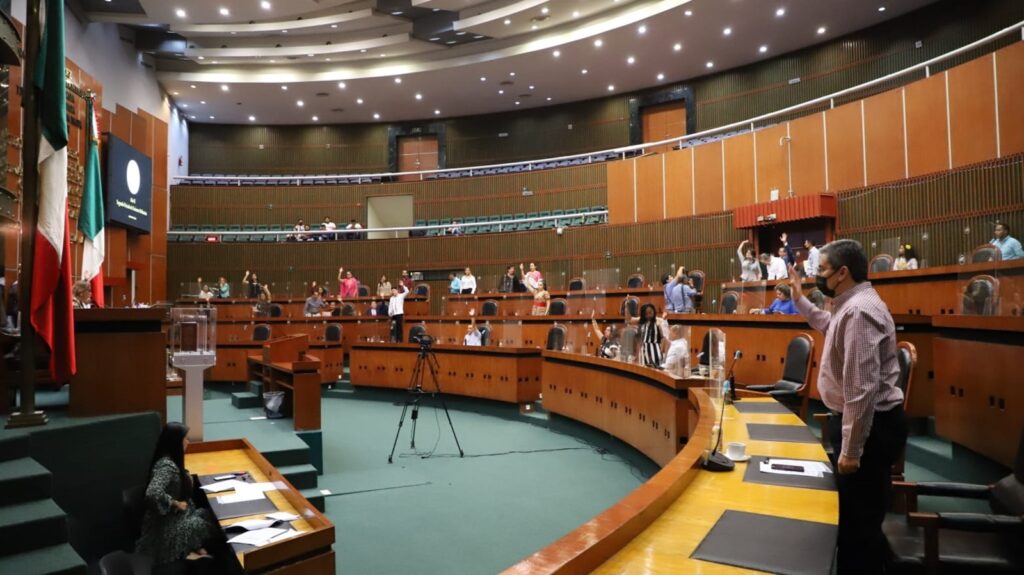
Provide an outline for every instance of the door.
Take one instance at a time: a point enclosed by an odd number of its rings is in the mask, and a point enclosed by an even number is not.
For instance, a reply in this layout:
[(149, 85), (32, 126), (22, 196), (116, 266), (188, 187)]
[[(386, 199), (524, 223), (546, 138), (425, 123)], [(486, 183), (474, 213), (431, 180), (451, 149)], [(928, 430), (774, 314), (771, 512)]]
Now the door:
[[(686, 135), (686, 114), (685, 101), (679, 100), (672, 102), (642, 108), (641, 113), (643, 133), (643, 142), (652, 142)], [(649, 148), (645, 151), (659, 153), (671, 150), (671, 144)]]
[[(438, 140), (436, 135), (415, 135), (413, 136), (402, 136), (397, 139), (398, 155), (398, 168), (400, 172), (438, 169)], [(399, 181), (413, 181), (422, 179), (419, 175), (400, 176)]]

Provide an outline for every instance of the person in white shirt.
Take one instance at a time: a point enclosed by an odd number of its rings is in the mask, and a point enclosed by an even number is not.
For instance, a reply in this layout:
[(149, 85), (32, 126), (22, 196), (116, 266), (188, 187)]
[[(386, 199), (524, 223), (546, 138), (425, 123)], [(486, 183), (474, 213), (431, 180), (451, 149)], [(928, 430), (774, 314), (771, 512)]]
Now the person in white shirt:
[(198, 295), (199, 299), (209, 300), (209, 299), (213, 298), (214, 294), (213, 293), (208, 285), (203, 285)]
[(813, 242), (809, 239), (805, 239), (804, 246), (807, 250), (807, 257), (804, 263), (805, 275), (812, 278), (817, 276), (818, 272), (820, 257), (818, 248), (814, 246)]
[(463, 274), (460, 279), (460, 288), (461, 294), (475, 294), (477, 286), (475, 277), (471, 272), (470, 268), (466, 267)]
[(392, 341), (399, 343), (403, 342), (404, 315), (404, 300), (410, 292), (408, 288), (403, 284), (399, 284), (401, 289), (393, 288), (391, 297), (388, 304), (388, 315), (391, 319), (392, 335)]
[(453, 220), (452, 224), (447, 230), (448, 235), (458, 236), (462, 236), (462, 230), (457, 220)]
[(768, 280), (778, 280), (788, 278), (787, 262), (792, 264), (793, 260), (792, 250), (788, 247), (787, 234), (784, 233), (779, 237), (783, 244), (778, 250), (778, 255), (771, 257), (768, 266)]
[[(293, 227), (293, 231), (298, 232), (302, 232), (308, 229), (304, 223), (303, 219), (299, 219), (295, 226)], [(302, 233), (299, 233), (288, 236), (296, 241), (305, 241), (309, 239), (307, 235)]]
[(337, 235), (333, 233), (336, 229), (336, 225), (329, 217), (325, 217), (323, 222), (323, 226), (324, 230), (331, 233), (324, 234), (323, 238), (327, 240), (337, 240)]
[(475, 322), (475, 310), (470, 309), (469, 314), (471, 318), (471, 322), (464, 337), (463, 345), (467, 346), (482, 346), (482, 335)]
[(361, 224), (354, 219), (351, 219), (349, 223), (346, 227), (347, 232), (346, 239), (352, 240), (361, 239), (361, 234), (357, 231), (362, 229)]
[(688, 343), (684, 337), (684, 327), (681, 325), (672, 325), (669, 329), (669, 337), (670, 343), (662, 367), (669, 373), (677, 377), (685, 377), (689, 372), (689, 354)]

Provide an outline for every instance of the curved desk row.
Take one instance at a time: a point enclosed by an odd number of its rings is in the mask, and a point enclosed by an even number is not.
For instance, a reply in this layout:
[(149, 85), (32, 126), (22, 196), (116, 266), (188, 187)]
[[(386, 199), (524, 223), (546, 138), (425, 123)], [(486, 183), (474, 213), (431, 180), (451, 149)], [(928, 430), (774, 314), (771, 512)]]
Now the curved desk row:
[[(661, 287), (619, 288), (603, 290), (570, 291), (560, 290), (549, 290), (552, 299), (566, 299), (569, 315), (584, 315), (589, 318), (591, 311), (596, 311), (597, 316), (608, 316), (621, 317), (620, 307), (624, 298), (631, 296), (638, 298), (640, 305), (652, 303), (660, 310), (664, 305), (664, 294)], [(498, 305), (498, 316), (530, 316), (533, 303), (533, 294), (520, 292), (512, 293), (493, 293), (489, 292), (465, 295), (445, 294), (445, 314), (453, 316), (466, 316), (471, 308), (480, 316), (483, 302), (494, 299)]]
[[(186, 298), (175, 302), (180, 306), (187, 306), (208, 305), (217, 309), (218, 320), (257, 320), (261, 321), (269, 318), (262, 316), (257, 316), (254, 310), (255, 300), (246, 298), (216, 298), (208, 300), (199, 300), (195, 298)], [(381, 298), (366, 297), (346, 298), (339, 304), (336, 294), (325, 299), (327, 304), (337, 307), (346, 304), (351, 304), (354, 308), (355, 316), (366, 318), (370, 316), (369, 310), (371, 306), (380, 304)], [(282, 314), (279, 319), (300, 319), (304, 317), (305, 296), (291, 298), (274, 298), (271, 303), (280, 305), (282, 309)], [(425, 314), (430, 312), (429, 298), (422, 296), (415, 296), (411, 295), (406, 297), (405, 308), (406, 314)]]

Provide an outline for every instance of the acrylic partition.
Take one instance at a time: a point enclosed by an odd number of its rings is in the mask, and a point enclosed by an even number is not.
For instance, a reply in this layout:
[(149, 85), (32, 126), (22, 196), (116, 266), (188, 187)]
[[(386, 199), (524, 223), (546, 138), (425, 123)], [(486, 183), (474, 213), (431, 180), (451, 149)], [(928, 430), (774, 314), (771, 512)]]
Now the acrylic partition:
[(1024, 273), (994, 265), (991, 270), (965, 271), (958, 276), (955, 286), (955, 310), (957, 314), (979, 316), (1020, 316), (1024, 310), (1024, 293), (1021, 288), (1024, 283)]
[(707, 364), (700, 362), (698, 375), (709, 378), (706, 387), (714, 409), (715, 422), (709, 443), (706, 448), (705, 459), (718, 447), (721, 440), (722, 426), (723, 403), (725, 399), (723, 391), (723, 384), (726, 373), (726, 332), (716, 328), (712, 328), (706, 334), (708, 355)]

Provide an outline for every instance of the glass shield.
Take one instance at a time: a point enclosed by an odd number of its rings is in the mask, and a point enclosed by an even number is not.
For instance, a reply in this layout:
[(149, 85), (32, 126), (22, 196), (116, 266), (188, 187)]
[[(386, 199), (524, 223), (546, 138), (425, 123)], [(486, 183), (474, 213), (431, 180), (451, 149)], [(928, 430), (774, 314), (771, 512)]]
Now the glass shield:
[(720, 446), (722, 431), (724, 403), (723, 383), (725, 378), (726, 346), (726, 337), (725, 332), (714, 327), (708, 331), (705, 337), (707, 354), (707, 365), (703, 369), (707, 379), (705, 387), (711, 401), (714, 412), (714, 420), (713, 431), (705, 452), (705, 459)]

